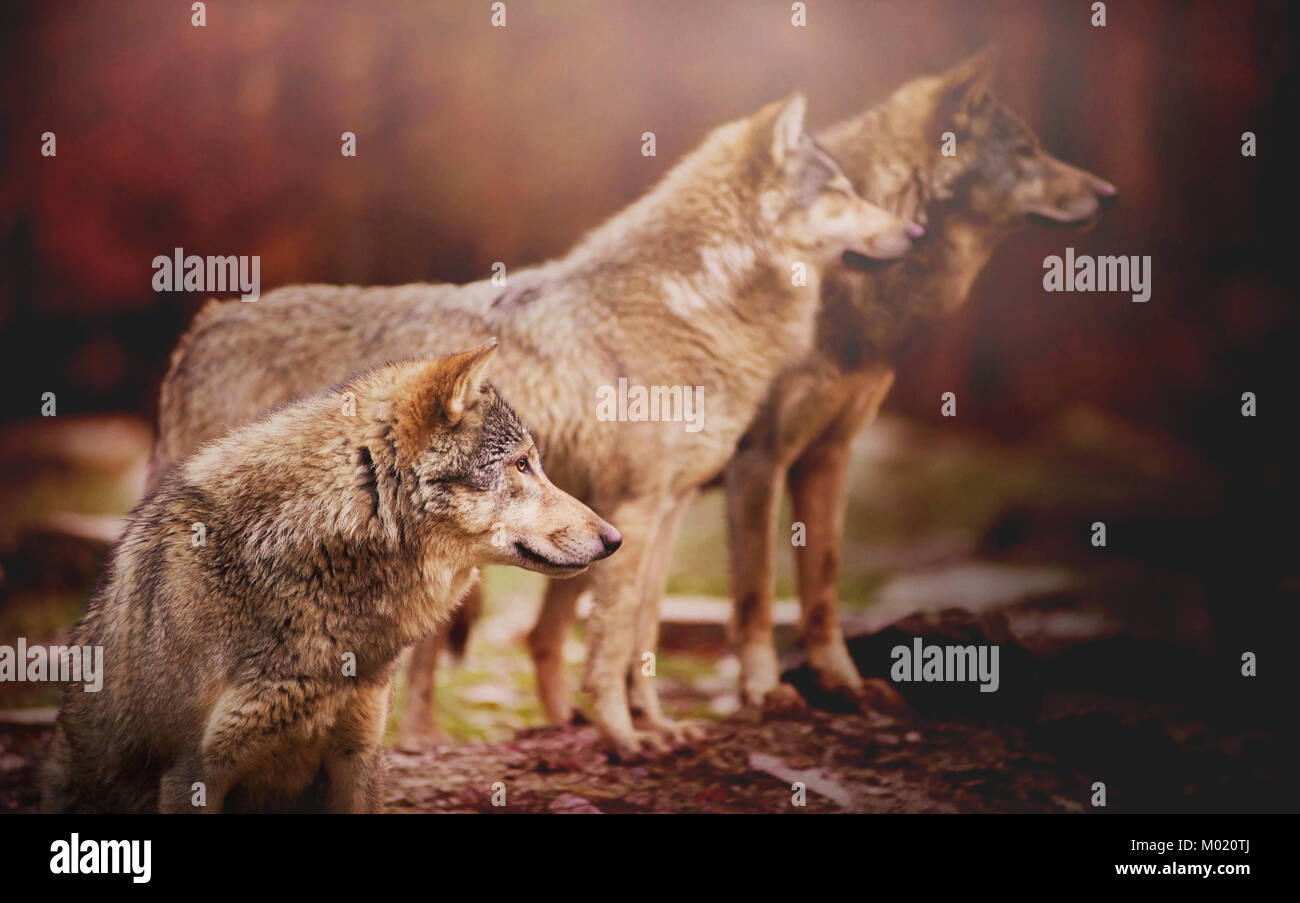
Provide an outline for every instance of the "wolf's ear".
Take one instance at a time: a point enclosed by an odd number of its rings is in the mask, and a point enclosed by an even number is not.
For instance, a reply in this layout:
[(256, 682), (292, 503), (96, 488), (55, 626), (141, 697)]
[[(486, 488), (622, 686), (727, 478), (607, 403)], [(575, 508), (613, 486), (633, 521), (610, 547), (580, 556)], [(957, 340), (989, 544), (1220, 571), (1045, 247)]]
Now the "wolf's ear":
[(796, 91), (786, 99), (769, 105), (760, 112), (758, 140), (767, 144), (761, 149), (767, 152), (775, 168), (781, 168), (797, 152), (804, 130), (803, 126), (806, 109), (806, 99), (802, 92)]
[(442, 402), (444, 416), (451, 423), (458, 422), (473, 396), (478, 393), (483, 382), (486, 365), (498, 347), (498, 341), (494, 338), (471, 350), (444, 358), (440, 362), (443, 366), (447, 386)]
[(934, 102), (934, 123), (945, 130), (950, 126), (960, 131), (968, 126), (972, 113), (990, 92), (997, 61), (997, 51), (995, 47), (989, 46), (960, 62), (939, 76)]
[(412, 451), (423, 447), (432, 431), (438, 426), (451, 426), (457, 424), (482, 384), (485, 366), (498, 344), (494, 338), (476, 348), (417, 365), (397, 388), (393, 406), (393, 425), (403, 448)]

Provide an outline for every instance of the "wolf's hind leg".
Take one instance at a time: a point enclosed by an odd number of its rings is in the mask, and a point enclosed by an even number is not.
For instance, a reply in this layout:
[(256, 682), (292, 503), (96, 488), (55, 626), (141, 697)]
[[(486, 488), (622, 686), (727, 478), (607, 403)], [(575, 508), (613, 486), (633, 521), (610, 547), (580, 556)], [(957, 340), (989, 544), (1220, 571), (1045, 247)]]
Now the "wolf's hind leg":
[[(313, 683), (290, 680), (271, 683), (230, 686), (224, 691), (209, 715), (200, 748), (197, 780), (204, 781), (207, 797), (207, 811), (213, 811), (223, 802), (227, 792), (260, 765), (270, 761), (277, 746), (290, 741), (290, 737), (309, 734), (313, 726), (310, 722), (328, 691)], [(277, 773), (261, 775), (270, 790), (275, 782), (285, 777)], [(296, 792), (302, 788), (292, 786), (288, 791)]]

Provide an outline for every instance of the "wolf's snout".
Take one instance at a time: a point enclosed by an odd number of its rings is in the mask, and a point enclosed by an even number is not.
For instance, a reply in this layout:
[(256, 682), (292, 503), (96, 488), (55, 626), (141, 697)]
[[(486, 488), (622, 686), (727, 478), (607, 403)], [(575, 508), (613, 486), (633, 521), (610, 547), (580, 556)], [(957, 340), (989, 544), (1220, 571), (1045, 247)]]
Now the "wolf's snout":
[(1113, 206), (1118, 199), (1118, 190), (1116, 186), (1104, 180), (1098, 178), (1094, 178), (1092, 187), (1099, 200), (1103, 208), (1109, 208)]
[[(863, 252), (866, 256), (880, 260), (888, 260), (900, 257), (907, 253), (912, 247), (912, 236), (912, 227), (916, 224), (910, 224), (907, 228), (892, 232), (874, 235), (866, 239)], [(924, 231), (920, 226), (914, 226), (919, 230)]]
[(620, 532), (610, 524), (606, 523), (599, 529), (598, 536), (604, 549), (604, 554), (598, 557), (602, 558), (607, 557), (615, 552), (621, 545), (623, 538)]

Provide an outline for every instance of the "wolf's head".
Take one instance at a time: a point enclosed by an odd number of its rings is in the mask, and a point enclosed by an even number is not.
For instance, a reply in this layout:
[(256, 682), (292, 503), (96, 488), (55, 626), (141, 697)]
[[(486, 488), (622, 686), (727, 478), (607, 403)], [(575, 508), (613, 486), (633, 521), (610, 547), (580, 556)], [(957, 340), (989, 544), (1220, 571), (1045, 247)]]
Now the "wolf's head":
[(975, 224), (1010, 230), (1035, 222), (1084, 227), (1094, 222), (1103, 205), (1117, 197), (1114, 185), (1045, 153), (1027, 124), (989, 90), (997, 54), (990, 48), (963, 61), (942, 74), (915, 79), (899, 88), (882, 104), (862, 116), (831, 128), (824, 137), (860, 191), (888, 207), (924, 220), (926, 204), (937, 203)]
[(447, 553), (471, 564), (510, 564), (554, 576), (571, 576), (613, 553), (621, 542), (621, 534), (586, 506), (551, 483), (545, 475), (534, 442), (516, 414), (484, 378), (484, 370), (498, 343), (491, 341), (475, 349), (436, 360), (401, 364), (389, 392), (391, 434), (395, 444), (395, 464), (403, 502), (416, 520)]
[(759, 194), (760, 209), (776, 239), (817, 266), (837, 262), (846, 251), (881, 260), (901, 257), (924, 231), (919, 225), (904, 220), (861, 197), (834, 158), (804, 131), (805, 98), (798, 92), (785, 100), (768, 105), (752, 117), (752, 151), (762, 182)]

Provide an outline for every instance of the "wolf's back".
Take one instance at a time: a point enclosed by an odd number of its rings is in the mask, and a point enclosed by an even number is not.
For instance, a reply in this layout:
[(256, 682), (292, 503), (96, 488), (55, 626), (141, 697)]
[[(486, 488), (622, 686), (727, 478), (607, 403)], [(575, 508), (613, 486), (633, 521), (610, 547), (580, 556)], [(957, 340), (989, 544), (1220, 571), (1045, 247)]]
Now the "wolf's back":
[(352, 286), (306, 285), (279, 288), (253, 303), (211, 301), (201, 309), (175, 349), (160, 391), (157, 432), (149, 466), (146, 493), (156, 491), (169, 467), (205, 443), (292, 400), (334, 386), (360, 370), (401, 359), (427, 356), (432, 338), (451, 351), (480, 342), (487, 332), (471, 310), (446, 304), (452, 294), (470, 294), (477, 286), (426, 285), (368, 288)]

